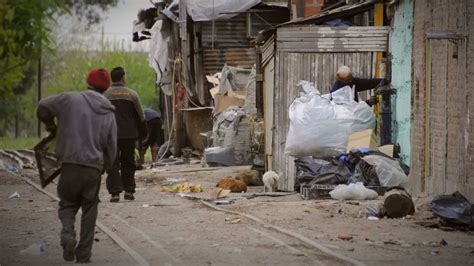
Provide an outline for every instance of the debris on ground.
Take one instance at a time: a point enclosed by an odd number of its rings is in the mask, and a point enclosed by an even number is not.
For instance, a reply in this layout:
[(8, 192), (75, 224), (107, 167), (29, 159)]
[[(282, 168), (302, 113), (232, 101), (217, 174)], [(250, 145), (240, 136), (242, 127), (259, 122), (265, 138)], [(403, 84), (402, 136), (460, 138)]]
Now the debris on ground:
[(400, 218), (404, 217), (408, 215), (413, 215), (415, 211), (415, 207), (410, 194), (400, 187), (396, 188), (393, 188), (386, 192), (384, 196), (383, 208), (386, 215), (391, 218)]
[(214, 204), (219, 205), (229, 205), (234, 203), (235, 201), (230, 199), (226, 199), (224, 200), (216, 200), (215, 199)]
[(349, 235), (340, 235), (339, 234), (338, 239), (345, 241), (349, 241), (353, 239), (353, 237)]
[(393, 218), (397, 218), (408, 217), (414, 214), (415, 210), (414, 204), (410, 194), (400, 187), (395, 187), (387, 191), (384, 196), (383, 202), (365, 208), (364, 212), (368, 218), (372, 217), (381, 218), (386, 217)]
[(234, 178), (230, 176), (223, 177), (215, 186), (223, 189), (227, 189), (235, 193), (246, 192), (247, 190), (247, 186), (243, 181), (234, 179)]
[(450, 195), (443, 195), (435, 197), (430, 203), (430, 207), (433, 213), (440, 218), (447, 226), (456, 227), (463, 227), (474, 231), (474, 213), (473, 208), (470, 202), (459, 192), (456, 192)]
[(241, 219), (239, 218), (233, 218), (235, 219), (230, 218), (226, 218), (225, 221), (230, 223), (231, 224), (236, 224), (241, 222)]
[(227, 189), (219, 188), (221, 187), (217, 187), (213, 189), (209, 192), (209, 198), (214, 200), (227, 197), (230, 194), (231, 190)]
[(31, 255), (39, 255), (43, 254), (46, 250), (46, 242), (44, 241), (39, 242), (41, 243), (36, 243), (31, 245), (27, 248), (23, 250), (20, 251), (20, 254)]
[(203, 190), (202, 186), (199, 184), (194, 184), (186, 182), (182, 183), (180, 183), (170, 187), (165, 186), (161, 188), (162, 193), (163, 192), (180, 193), (184, 192), (185, 193), (195, 193), (202, 192)]
[(20, 198), (20, 194), (17, 192), (15, 192), (11, 194), (8, 198), (8, 199), (19, 198)]

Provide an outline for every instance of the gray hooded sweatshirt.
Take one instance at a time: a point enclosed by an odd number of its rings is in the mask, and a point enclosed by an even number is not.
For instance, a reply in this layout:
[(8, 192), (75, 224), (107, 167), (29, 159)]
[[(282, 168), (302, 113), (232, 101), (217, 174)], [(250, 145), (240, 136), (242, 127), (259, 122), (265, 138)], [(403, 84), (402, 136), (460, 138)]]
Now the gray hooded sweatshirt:
[(54, 117), (57, 122), (56, 141), (56, 155), (61, 163), (69, 163), (92, 167), (102, 170), (110, 168), (115, 158), (117, 148), (116, 147), (117, 130), (114, 112), (114, 106), (101, 94), (91, 90), (80, 92), (75, 92), (65, 93), (45, 98), (40, 101), (37, 111), (37, 115), (40, 120), (46, 124), (54, 123)]

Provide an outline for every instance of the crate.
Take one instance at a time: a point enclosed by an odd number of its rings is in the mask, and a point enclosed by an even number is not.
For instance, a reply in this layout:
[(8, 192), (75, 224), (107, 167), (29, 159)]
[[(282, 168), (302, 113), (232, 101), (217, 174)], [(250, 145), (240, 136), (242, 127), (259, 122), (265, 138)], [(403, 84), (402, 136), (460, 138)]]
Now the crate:
[(326, 199), (330, 198), (330, 196), (329, 192), (333, 190), (336, 186), (334, 185), (321, 185), (315, 184), (313, 185), (304, 184), (300, 185), (300, 193), (302, 198), (306, 200), (313, 199)]

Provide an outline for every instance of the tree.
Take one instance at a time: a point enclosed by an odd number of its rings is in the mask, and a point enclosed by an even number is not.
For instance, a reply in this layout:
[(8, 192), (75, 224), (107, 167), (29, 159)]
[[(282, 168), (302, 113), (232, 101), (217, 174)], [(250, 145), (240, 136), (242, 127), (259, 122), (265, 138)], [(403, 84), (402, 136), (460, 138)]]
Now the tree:
[(52, 28), (57, 17), (67, 13), (76, 15), (89, 26), (100, 22), (100, 13), (117, 4), (119, 0), (0, 0), (0, 119), (3, 125), (0, 135), (4, 135), (6, 127), (10, 123), (12, 115), (17, 112), (18, 97), (28, 91), (36, 77), (36, 66), (42, 51), (52, 51), (53, 43), (51, 36)]
[(90, 25), (100, 22), (100, 13), (117, 4), (118, 0), (84, 0), (80, 1), (72, 0), (0, 0), (0, 97), (5, 97), (11, 95), (14, 88), (20, 84), (31, 64), (37, 61), (42, 49), (50, 49), (52, 42), (50, 36), (52, 24), (55, 22), (55, 17), (66, 12), (72, 12), (76, 14)]

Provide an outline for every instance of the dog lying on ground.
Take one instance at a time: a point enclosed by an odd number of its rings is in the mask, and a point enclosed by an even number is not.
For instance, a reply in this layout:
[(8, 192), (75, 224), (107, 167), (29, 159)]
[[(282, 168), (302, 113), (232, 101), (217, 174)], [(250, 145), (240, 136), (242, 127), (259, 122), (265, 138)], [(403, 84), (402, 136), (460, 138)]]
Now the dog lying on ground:
[(263, 184), (258, 171), (254, 170), (245, 170), (236, 175), (235, 179), (243, 181), (247, 186), (262, 186)]
[(264, 192), (273, 192), (277, 191), (278, 185), (278, 181), (280, 178), (280, 177), (276, 172), (272, 171), (269, 171), (265, 173), (262, 178), (264, 185)]
[(238, 193), (247, 191), (247, 186), (244, 181), (238, 180), (237, 180), (229, 176), (223, 178), (217, 183), (216, 187), (220, 187), (219, 188), (231, 190), (231, 192), (236, 192)]

